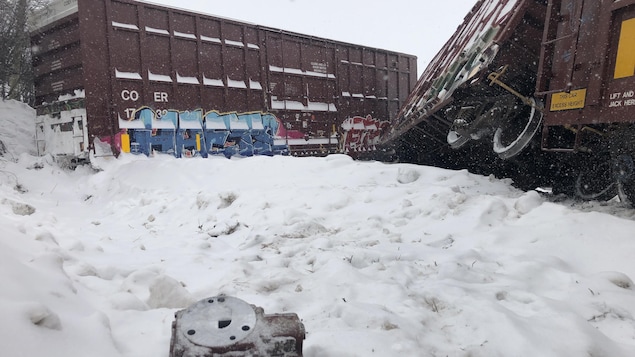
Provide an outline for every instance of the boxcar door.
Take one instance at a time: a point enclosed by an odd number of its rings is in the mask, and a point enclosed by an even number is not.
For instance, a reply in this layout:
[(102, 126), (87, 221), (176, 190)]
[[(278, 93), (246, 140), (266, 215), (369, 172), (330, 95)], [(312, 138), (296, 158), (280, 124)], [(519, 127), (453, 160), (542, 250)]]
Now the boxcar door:
[[(597, 61), (603, 56), (605, 48), (598, 46), (598, 33), (597, 28), (600, 17), (600, 2), (596, 0), (550, 0), (550, 6), (551, 14), (548, 26), (548, 33), (545, 37), (543, 46), (551, 47), (551, 64), (549, 70), (549, 78), (543, 81), (548, 83), (547, 90), (547, 108), (552, 115), (547, 118), (558, 121), (558, 112), (566, 114), (569, 110), (578, 109), (584, 106), (585, 100), (572, 100), (573, 98), (586, 99), (586, 92), (589, 86), (592, 75), (597, 66)], [(574, 122), (575, 119), (568, 118)]]
[(582, 126), (595, 123), (601, 110), (604, 88), (603, 78), (605, 78), (607, 65), (606, 53), (609, 47), (610, 20), (607, 16), (607, 7), (610, 7), (613, 1), (581, 0), (550, 0), (543, 43), (543, 48), (536, 95), (545, 95), (545, 110), (543, 136), (543, 148), (548, 150), (569, 151), (577, 150), (578, 140), (575, 135), (575, 131)]

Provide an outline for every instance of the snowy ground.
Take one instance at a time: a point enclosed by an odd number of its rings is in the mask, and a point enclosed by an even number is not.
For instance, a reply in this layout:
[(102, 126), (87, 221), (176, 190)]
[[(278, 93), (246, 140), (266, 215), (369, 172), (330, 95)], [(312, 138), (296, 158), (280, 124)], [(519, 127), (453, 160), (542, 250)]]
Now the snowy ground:
[[(635, 262), (634, 211), (615, 202), (604, 204), (551, 203), (536, 192), (519, 192), (505, 180), (421, 166), (354, 161), (342, 154), (321, 158), (261, 157), (238, 159), (176, 159), (165, 156), (150, 158), (126, 155), (117, 160), (99, 161), (101, 172), (83, 166), (72, 172), (58, 168), (49, 158), (37, 158), (25, 153), (33, 150), (21, 145), (0, 159), (0, 342), (2, 356), (93, 357), (167, 356), (174, 312), (206, 297), (227, 293), (264, 308), (266, 313), (296, 312), (307, 329), (304, 356), (594, 356), (626, 357), (635, 355)], [(0, 103), (0, 123), (8, 112), (20, 118), (33, 114), (14, 102)], [(23, 126), (24, 144), (30, 139), (27, 126)], [(6, 130), (0, 129), (0, 140), (8, 141)]]

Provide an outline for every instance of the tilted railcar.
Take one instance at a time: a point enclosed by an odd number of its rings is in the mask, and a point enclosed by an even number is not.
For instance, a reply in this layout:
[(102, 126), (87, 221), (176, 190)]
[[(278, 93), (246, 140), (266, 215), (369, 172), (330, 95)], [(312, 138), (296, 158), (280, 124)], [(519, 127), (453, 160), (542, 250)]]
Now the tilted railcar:
[(380, 140), (385, 151), (393, 150), (401, 160), (450, 167), (467, 167), (483, 173), (492, 173), (513, 178), (524, 187), (548, 186), (587, 199), (609, 198), (619, 193), (621, 198), (633, 202), (635, 196), (635, 0), (479, 0), (465, 19), (463, 23), (425, 70), (407, 101)]
[(398, 111), (416, 82), (416, 56), (330, 40), (139, 1), (127, 0), (57, 0), (32, 19), (33, 60), (36, 77), (37, 139), (39, 152), (80, 160), (87, 158), (90, 150), (107, 146), (115, 152), (172, 153), (177, 156), (291, 153), (297, 155), (319, 155), (331, 152), (362, 152), (372, 150), (378, 140), (379, 131)]

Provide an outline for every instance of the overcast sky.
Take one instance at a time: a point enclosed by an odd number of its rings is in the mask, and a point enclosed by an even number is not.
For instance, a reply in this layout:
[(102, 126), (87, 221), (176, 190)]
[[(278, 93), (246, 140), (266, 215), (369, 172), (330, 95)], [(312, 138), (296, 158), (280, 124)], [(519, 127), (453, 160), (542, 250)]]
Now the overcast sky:
[(418, 70), (419, 74), (454, 31), (477, 0), (281, 0), (151, 0), (150, 2), (186, 9), (282, 29), (336, 40), (412, 54), (418, 57)]

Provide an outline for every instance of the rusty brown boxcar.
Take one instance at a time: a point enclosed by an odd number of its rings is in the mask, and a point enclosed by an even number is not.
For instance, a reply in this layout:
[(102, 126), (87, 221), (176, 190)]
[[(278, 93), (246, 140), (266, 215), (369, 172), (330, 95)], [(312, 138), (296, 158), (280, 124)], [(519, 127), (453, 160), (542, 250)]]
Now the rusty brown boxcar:
[(563, 166), (569, 170), (575, 192), (579, 197), (596, 199), (613, 197), (617, 191), (622, 200), (635, 204), (635, 166), (633, 161), (635, 147), (635, 1), (550, 0), (547, 7), (535, 95), (545, 103), (541, 140), (543, 150), (563, 158)]
[(110, 146), (114, 151), (150, 152), (168, 152), (179, 156), (221, 154), (269, 154), (290, 152), (297, 155), (311, 155), (337, 152), (373, 150), (380, 130), (396, 114), (416, 82), (416, 56), (335, 41), (139, 1), (125, 0), (58, 0), (32, 19), (32, 35), (38, 116), (38, 145), (40, 152), (82, 159), (93, 149)]
[(635, 26), (635, 0), (479, 0), (465, 19), (463, 23), (425, 70), (407, 101), (380, 140), (384, 151), (393, 151), (401, 160), (455, 168), (465, 167), (481, 173), (491, 173), (512, 178), (522, 187), (550, 186), (559, 192), (571, 193), (585, 199), (609, 198), (619, 194), (624, 201), (635, 201)]

